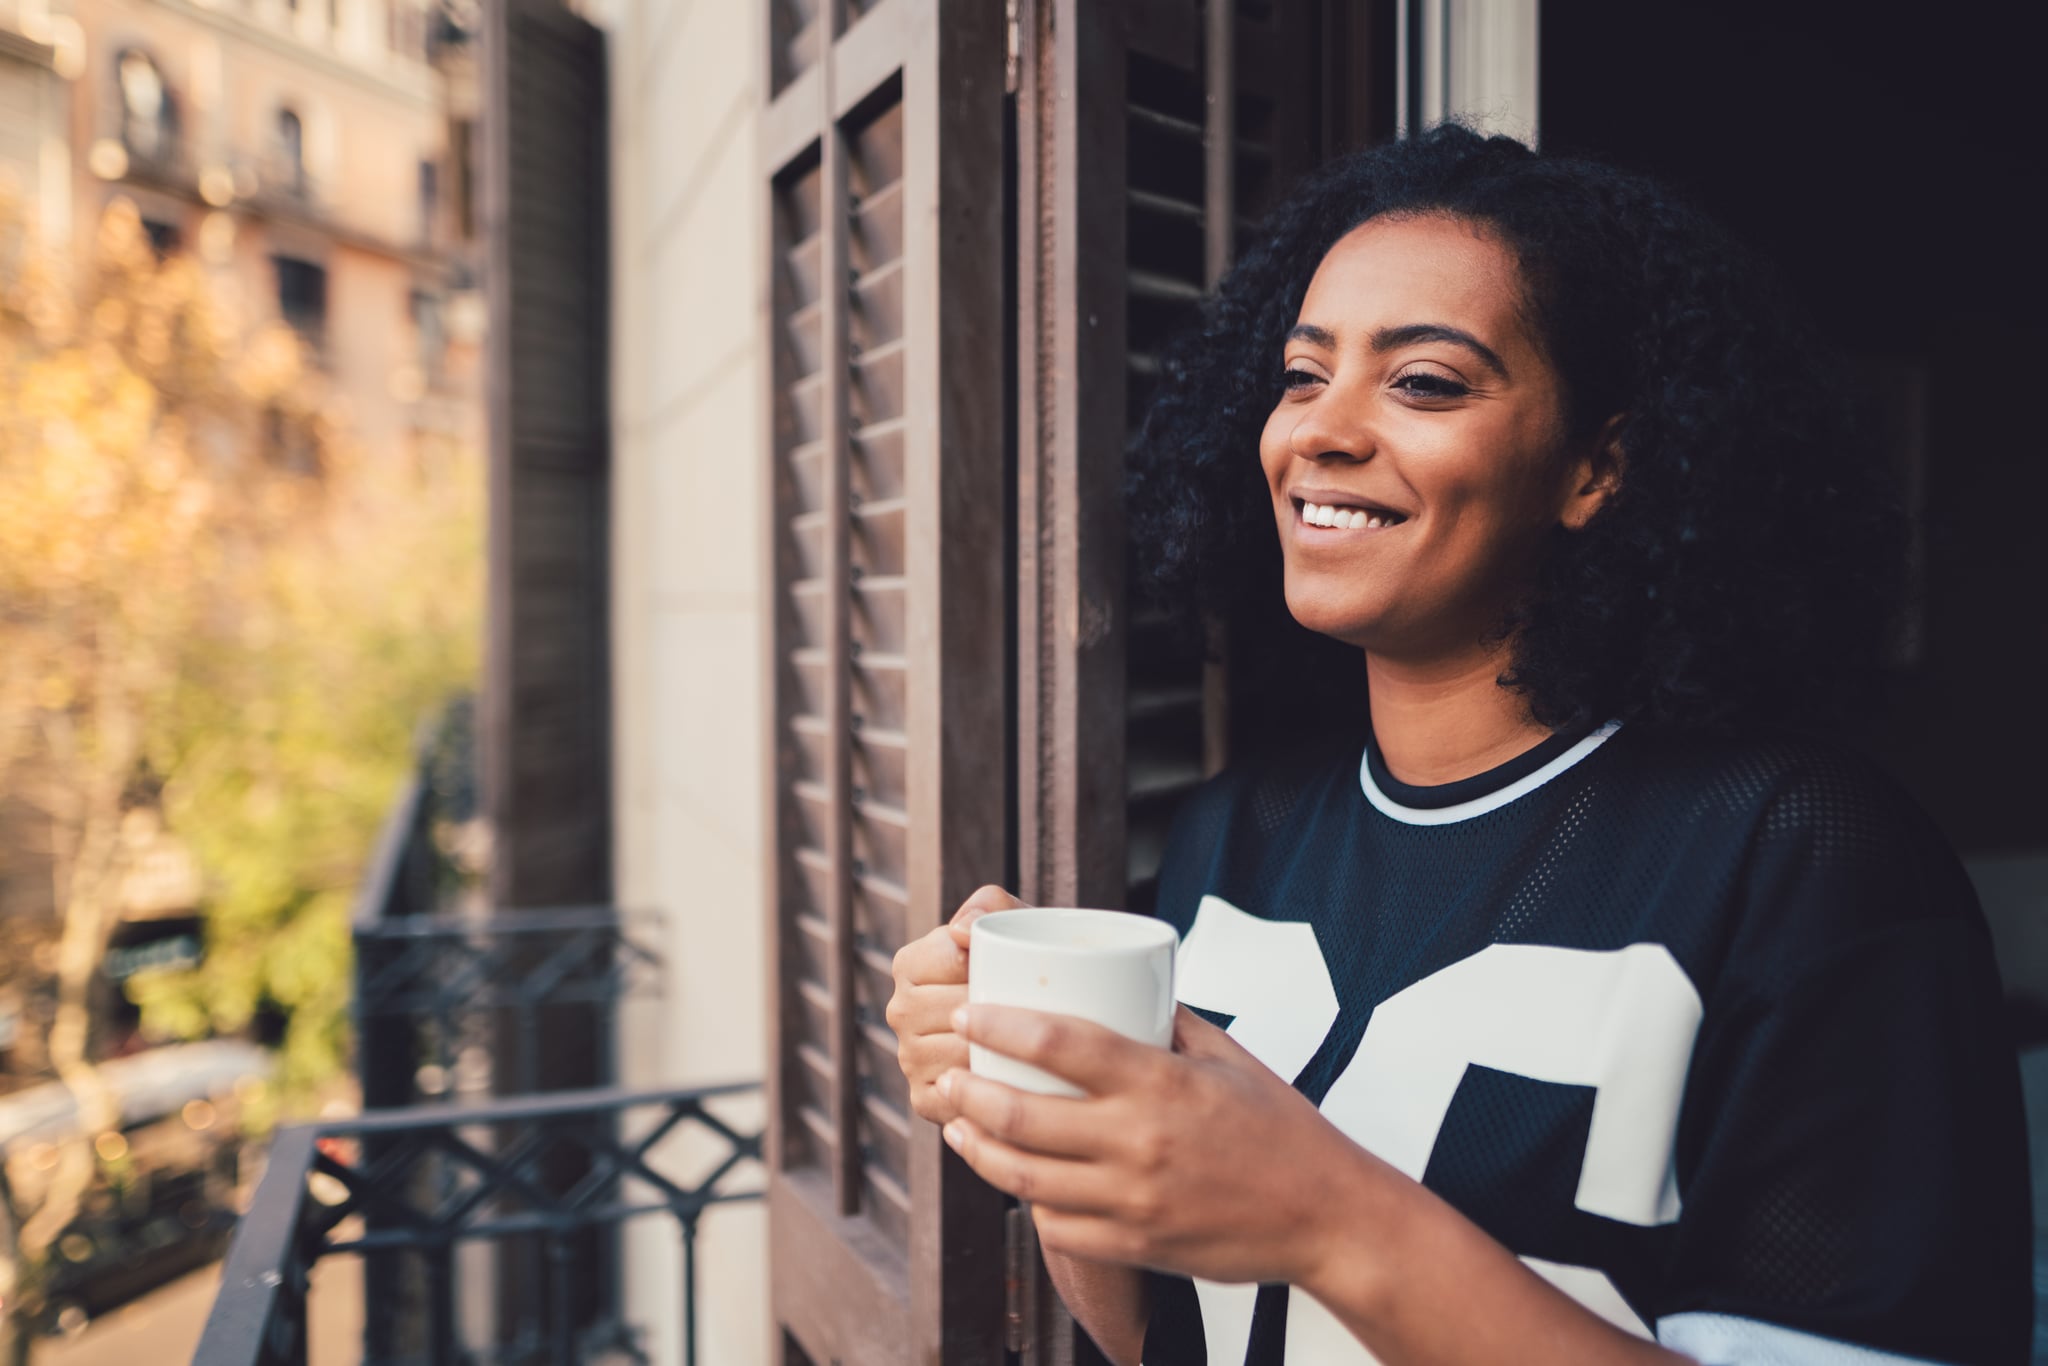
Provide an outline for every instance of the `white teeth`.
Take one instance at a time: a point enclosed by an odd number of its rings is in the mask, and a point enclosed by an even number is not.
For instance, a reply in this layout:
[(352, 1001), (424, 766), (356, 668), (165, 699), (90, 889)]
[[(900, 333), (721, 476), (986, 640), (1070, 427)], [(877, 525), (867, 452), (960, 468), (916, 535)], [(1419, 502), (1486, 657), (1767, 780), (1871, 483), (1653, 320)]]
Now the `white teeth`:
[(1387, 528), (1396, 524), (1397, 520), (1393, 515), (1368, 512), (1362, 509), (1342, 508), (1332, 505), (1320, 505), (1304, 500), (1301, 507), (1301, 519), (1304, 524), (1326, 528), (1358, 530)]

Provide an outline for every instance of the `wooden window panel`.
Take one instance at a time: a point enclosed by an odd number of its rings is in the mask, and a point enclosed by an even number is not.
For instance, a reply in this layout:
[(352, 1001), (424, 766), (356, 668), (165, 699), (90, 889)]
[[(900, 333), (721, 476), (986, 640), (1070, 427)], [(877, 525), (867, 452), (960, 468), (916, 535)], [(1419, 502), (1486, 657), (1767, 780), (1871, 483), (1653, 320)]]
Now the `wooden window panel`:
[[(495, 835), (489, 889), (493, 905), (507, 909), (603, 904), (613, 896), (609, 595), (610, 505), (607, 64), (603, 32), (551, 0), (505, 0), (483, 7), (482, 61), (484, 230), (491, 323), (487, 339), (488, 491), (488, 613), (481, 749), (484, 802)], [(617, 1291), (617, 1243), (608, 1232), (570, 1239), (571, 1271), (551, 1277), (538, 1239), (515, 1240), (498, 1260), (496, 1315), (501, 1334), (529, 1327), (536, 1302), (568, 1315), (576, 1332), (612, 1314)], [(551, 1018), (523, 1074), (501, 1073), (497, 1086), (540, 1090), (611, 1085), (611, 1039), (594, 1015)], [(564, 1193), (588, 1173), (584, 1164), (557, 1161), (545, 1178)], [(516, 1056), (514, 1022), (498, 1021), (498, 1057)], [(394, 1268), (365, 1270), (374, 1295)]]
[[(1004, 39), (1001, 11), (920, 0), (778, 3), (769, 16), (770, 103), (760, 121), (772, 227), (768, 248), (772, 507), (773, 847), (769, 852), (774, 988), (770, 1154), (771, 1302), (784, 1359), (825, 1363), (995, 1360), (1002, 1349), (1001, 1200), (943, 1148), (935, 1127), (914, 1119), (884, 1015), (895, 948), (943, 921), (968, 892), (1006, 867), (1004, 476), (1002, 344), (1002, 94)], [(815, 52), (793, 43), (815, 24)]]
[[(1168, 829), (1181, 798), (1227, 760), (1231, 721), (1227, 634), (1219, 626), (1193, 645), (1175, 639), (1162, 621), (1129, 612), (1122, 509), (1123, 445), (1152, 395), (1168, 340), (1193, 317), (1272, 197), (1318, 161), (1324, 145), (1353, 145), (1361, 98), (1326, 99), (1325, 86), (1358, 84), (1371, 4), (1244, 0), (1212, 7), (1197, 0), (1018, 0), (1018, 381), (1019, 853), (1022, 895), (1041, 904), (1117, 905), (1149, 911)], [(1040, 1273), (1030, 1288), (1023, 1359), (1048, 1365), (1099, 1359)]]
[[(1165, 345), (1195, 318), (1200, 302), (1228, 270), (1239, 237), (1250, 232), (1274, 197), (1319, 160), (1323, 137), (1317, 40), (1326, 19), (1318, 6), (1240, 1), (1234, 5), (1204, 5), (1194, 0), (1139, 0), (1129, 11), (1125, 58), (1129, 225), (1126, 238), (1127, 422), (1134, 429), (1155, 387)], [(1183, 797), (1228, 761), (1232, 710), (1227, 622), (1211, 621), (1202, 640), (1183, 640), (1155, 615), (1131, 615), (1125, 705), (1126, 780), (1125, 903), (1130, 909), (1149, 911), (1171, 821)]]
[(493, 322), (488, 341), (490, 602), (485, 687), (484, 798), (497, 834), (491, 892), (496, 905), (512, 907), (602, 903), (611, 894), (609, 678), (607, 641), (609, 454), (605, 134), (606, 78), (602, 34), (558, 5), (536, 0), (507, 0), (486, 10), (489, 287)]
[(1019, 0), (1017, 109), (1018, 621), (1019, 894), (1035, 904), (1116, 906), (1124, 896), (1125, 746), (1123, 731), (1126, 635), (1121, 449), (1126, 421), (1124, 273), (1126, 211), (1122, 18), (1113, 6), (1070, 0)]

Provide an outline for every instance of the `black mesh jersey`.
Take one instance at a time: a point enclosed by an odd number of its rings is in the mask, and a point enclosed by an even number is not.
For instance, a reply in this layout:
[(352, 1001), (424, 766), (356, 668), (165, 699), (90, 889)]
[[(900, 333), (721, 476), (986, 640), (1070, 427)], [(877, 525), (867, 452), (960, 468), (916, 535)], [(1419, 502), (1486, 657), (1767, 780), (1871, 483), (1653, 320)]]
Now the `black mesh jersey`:
[[(2023, 1362), (2029, 1337), (2031, 1236), (2022, 1106), (1988, 934), (1961, 866), (1924, 815), (1869, 767), (1810, 741), (1684, 739), (1610, 726), (1585, 737), (1557, 737), (1499, 770), (1448, 788), (1415, 790), (1393, 781), (1372, 751), (1274, 759), (1229, 770), (1197, 791), (1178, 818), (1161, 871), (1157, 911), (1182, 933), (1177, 992), (1293, 1083), (1354, 1140), (1426, 1184), (1594, 1313), (1706, 1362)], [(1146, 1365), (1340, 1366), (1374, 1359), (1306, 1294), (1155, 1277)]]

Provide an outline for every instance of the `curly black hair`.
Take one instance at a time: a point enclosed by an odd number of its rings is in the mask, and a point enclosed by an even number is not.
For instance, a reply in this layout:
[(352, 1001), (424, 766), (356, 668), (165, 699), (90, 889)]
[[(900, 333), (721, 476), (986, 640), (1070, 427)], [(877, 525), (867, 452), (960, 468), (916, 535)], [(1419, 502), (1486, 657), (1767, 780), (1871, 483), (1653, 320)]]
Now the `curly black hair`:
[[(1136, 592), (1180, 619), (1283, 620), (1277, 533), (1257, 457), (1261, 428), (1281, 395), (1284, 340), (1324, 254), (1351, 229), (1376, 216), (1446, 214), (1481, 226), (1517, 256), (1539, 342), (1562, 377), (1570, 428), (1588, 434), (1619, 413), (1625, 468), (1619, 490), (1581, 532), (1558, 529), (1531, 588), (1499, 626), (1512, 651), (1502, 684), (1521, 693), (1535, 719), (1557, 730), (1617, 719), (1681, 729), (1824, 721), (1877, 676), (1897, 579), (1899, 538), (1881, 464), (1857, 437), (1835, 364), (1778, 285), (1716, 226), (1657, 182), (1594, 162), (1539, 154), (1514, 141), (1451, 125), (1325, 164), (1268, 217), (1193, 328), (1170, 349), (1155, 396), (1129, 451), (1128, 521)], [(1301, 651), (1331, 646), (1275, 637), (1259, 650), (1266, 664), (1299, 676)]]

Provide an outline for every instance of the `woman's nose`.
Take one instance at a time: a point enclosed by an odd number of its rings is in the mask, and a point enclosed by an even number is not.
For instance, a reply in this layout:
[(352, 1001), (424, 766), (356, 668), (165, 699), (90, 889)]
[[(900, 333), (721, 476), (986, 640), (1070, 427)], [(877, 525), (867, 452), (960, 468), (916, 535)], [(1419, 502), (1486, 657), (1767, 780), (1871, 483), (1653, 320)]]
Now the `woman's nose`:
[(1293, 429), (1289, 444), (1291, 453), (1302, 460), (1363, 461), (1371, 458), (1377, 448), (1377, 438), (1359, 404), (1332, 387), (1316, 399)]

